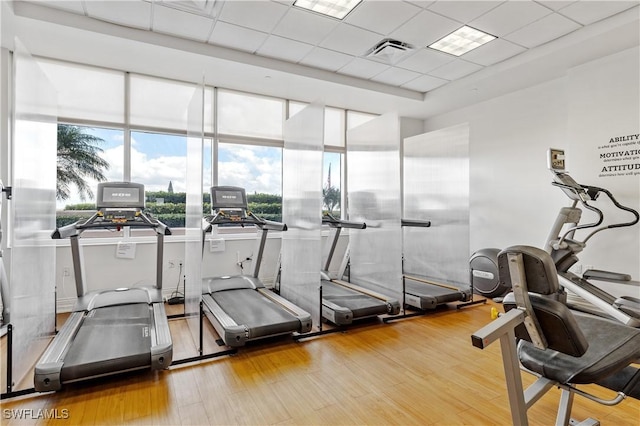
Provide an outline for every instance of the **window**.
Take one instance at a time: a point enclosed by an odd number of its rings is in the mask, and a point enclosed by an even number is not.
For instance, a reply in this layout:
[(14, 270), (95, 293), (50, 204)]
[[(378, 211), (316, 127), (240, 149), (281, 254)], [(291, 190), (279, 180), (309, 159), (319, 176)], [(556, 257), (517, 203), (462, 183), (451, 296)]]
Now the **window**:
[(158, 219), (172, 228), (184, 227), (185, 222), (186, 182), (186, 146), (187, 138), (183, 136), (145, 132), (131, 132), (131, 181), (144, 184), (147, 198), (146, 208)]
[(345, 114), (343, 109), (327, 107), (325, 109), (324, 138), (324, 142), (325, 146), (344, 147), (345, 145)]
[(341, 184), (342, 170), (341, 170), (343, 154), (338, 152), (324, 152), (323, 159), (323, 185), (322, 189), (323, 199), (323, 211), (328, 212), (340, 219), (341, 213), (342, 199)]
[[(134, 125), (186, 131), (188, 125), (187, 120), (188, 107), (195, 90), (202, 90), (198, 85), (136, 75), (130, 75), (130, 123)], [(211, 109), (204, 117), (204, 125), (205, 131), (209, 132), (213, 129)], [(212, 105), (212, 89), (205, 90), (205, 104)]]
[(246, 191), (250, 209), (257, 215), (265, 219), (278, 221), (282, 220), (282, 148), (276, 147), (241, 144), (220, 143), (218, 149), (218, 184), (223, 185), (244, 187)]
[(219, 90), (218, 95), (218, 134), (283, 140), (284, 100)]
[[(123, 180), (123, 171), (124, 157), (123, 144), (124, 134), (122, 130), (95, 128), (65, 124), (58, 124), (57, 188), (57, 226), (62, 226), (76, 221), (91, 214), (95, 209), (95, 191), (100, 180), (119, 181)], [(104, 179), (97, 179), (100, 175)]]
[[(342, 170), (345, 141), (345, 110), (331, 107), (325, 107), (324, 124), (324, 141), (325, 151), (323, 154), (323, 172), (322, 183), (323, 211), (328, 212), (337, 217), (341, 217), (342, 195), (341, 186)], [(292, 116), (299, 112), (309, 104), (299, 102), (289, 101), (289, 115)]]
[(67, 119), (76, 119), (86, 121), (94, 121), (124, 124), (124, 73), (120, 72), (81, 65), (43, 59), (39, 59), (38, 62), (51, 81), (58, 93), (58, 115)]
[[(155, 216), (174, 228), (184, 226), (188, 112), (194, 93), (201, 85), (124, 72), (40, 58), (43, 69), (59, 92), (60, 116), (70, 124), (61, 124), (61, 129), (73, 132), (88, 157), (75, 161), (70, 150), (59, 147), (59, 161), (58, 225), (70, 223), (94, 209), (96, 184), (101, 180), (120, 181), (126, 176), (145, 185), (148, 197), (147, 206)], [(283, 126), (287, 102), (291, 116), (303, 109), (306, 103), (220, 89), (205, 87), (204, 105), (203, 190), (203, 210), (209, 212), (209, 189), (212, 184), (241, 186), (246, 189), (251, 210), (270, 220), (281, 220)], [(352, 128), (373, 119), (376, 115), (325, 106), (324, 123), (324, 146), (322, 186), (325, 210), (340, 217), (344, 198), (342, 179), (344, 175), (346, 128)], [(124, 136), (130, 136), (130, 151), (125, 153)], [(129, 115), (125, 117), (125, 100), (129, 101), (127, 110)], [(211, 137), (215, 134), (219, 139), (215, 143)], [(73, 175), (84, 168), (87, 172)]]

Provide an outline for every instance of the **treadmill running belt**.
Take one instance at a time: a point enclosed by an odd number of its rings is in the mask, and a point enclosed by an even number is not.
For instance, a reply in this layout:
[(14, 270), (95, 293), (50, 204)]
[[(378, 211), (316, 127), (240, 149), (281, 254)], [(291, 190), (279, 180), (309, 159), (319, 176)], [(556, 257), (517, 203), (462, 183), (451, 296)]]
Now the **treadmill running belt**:
[(461, 297), (464, 293), (463, 290), (455, 290), (425, 283), (417, 282), (407, 278), (405, 283), (406, 293), (420, 297), (422, 299), (430, 300), (435, 305), (454, 302), (462, 300)]
[[(64, 363), (61, 373), (61, 381), (66, 382), (78, 379), (108, 374), (133, 369), (150, 367), (151, 363), (151, 314), (148, 304), (133, 304), (97, 309), (88, 314), (73, 341), (64, 359)], [(102, 310), (120, 313), (120, 317), (112, 317)], [(146, 316), (142, 317), (143, 307), (146, 312)]]
[(239, 325), (244, 325), (248, 327), (250, 339), (297, 331), (301, 328), (299, 319), (275, 303), (264, 296), (254, 289), (237, 289), (217, 292), (212, 293), (211, 296), (234, 321)]
[(148, 304), (144, 303), (137, 303), (133, 304), (118, 305), (100, 308), (91, 310), (86, 316), (92, 318), (123, 319), (129, 319), (136, 318), (146, 320), (150, 318), (150, 308)]
[(324, 299), (337, 305), (349, 309), (352, 313), (354, 319), (383, 314), (387, 313), (387, 306), (385, 302), (376, 298), (358, 292), (331, 282), (322, 280), (322, 295)]

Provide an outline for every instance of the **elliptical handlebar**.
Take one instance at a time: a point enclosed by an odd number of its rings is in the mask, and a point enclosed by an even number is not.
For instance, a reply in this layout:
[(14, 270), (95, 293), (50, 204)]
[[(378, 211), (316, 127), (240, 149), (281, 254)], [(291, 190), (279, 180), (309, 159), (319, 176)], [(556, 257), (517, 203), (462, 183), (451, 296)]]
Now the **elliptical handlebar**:
[[(569, 185), (563, 182), (553, 181), (552, 185), (559, 187), (574, 201), (574, 205), (578, 202), (587, 209), (597, 214), (598, 218), (595, 222), (581, 225), (577, 225), (567, 230), (557, 243), (559, 245), (566, 239), (568, 235), (580, 229), (596, 228), (589, 234), (584, 239), (581, 243), (585, 243), (597, 233), (607, 229), (626, 227), (632, 226), (636, 224), (640, 221), (640, 214), (635, 209), (620, 204), (609, 190), (599, 187), (579, 184), (571, 179), (574, 184)], [(609, 198), (616, 208), (630, 213), (634, 216), (634, 220), (627, 222), (615, 223), (604, 226), (600, 226), (604, 220), (604, 214), (600, 209), (588, 203), (590, 201), (596, 201), (600, 194), (603, 193)], [(568, 191), (576, 195), (576, 197), (569, 196)], [(556, 172), (556, 176), (560, 175)], [(561, 175), (567, 176), (565, 173)]]
[[(633, 226), (637, 224), (640, 220), (640, 214), (634, 209), (620, 204), (609, 190), (603, 188), (592, 186), (584, 186), (590, 195), (592, 200), (596, 200), (599, 194), (600, 193), (604, 193), (618, 209), (631, 213), (634, 217), (633, 221), (610, 224), (596, 229), (587, 236), (583, 241), (584, 244), (597, 233), (606, 229), (610, 229)], [(591, 210), (597, 210), (601, 217), (601, 219), (598, 225), (602, 222), (602, 212), (598, 209), (590, 205), (586, 202), (581, 203)]]

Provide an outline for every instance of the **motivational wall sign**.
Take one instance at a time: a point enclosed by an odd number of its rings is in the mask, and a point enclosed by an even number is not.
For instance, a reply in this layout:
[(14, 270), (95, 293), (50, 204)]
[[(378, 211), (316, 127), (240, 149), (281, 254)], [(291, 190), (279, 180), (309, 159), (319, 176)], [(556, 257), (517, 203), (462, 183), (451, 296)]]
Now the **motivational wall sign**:
[(607, 143), (598, 146), (599, 156), (601, 163), (599, 177), (640, 176), (640, 133), (616, 136), (611, 137)]

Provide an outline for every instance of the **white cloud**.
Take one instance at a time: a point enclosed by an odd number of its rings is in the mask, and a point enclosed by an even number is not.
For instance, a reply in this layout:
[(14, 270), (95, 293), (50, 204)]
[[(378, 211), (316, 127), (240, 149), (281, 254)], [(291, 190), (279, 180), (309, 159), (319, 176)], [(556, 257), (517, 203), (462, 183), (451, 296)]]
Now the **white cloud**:
[(248, 193), (260, 192), (259, 193), (281, 194), (281, 162), (280, 155), (275, 155), (279, 150), (278, 148), (256, 147), (241, 145), (229, 145), (221, 144), (218, 173), (220, 185), (231, 185), (244, 187)]
[(146, 191), (167, 191), (170, 181), (175, 192), (185, 192), (186, 188), (186, 157), (182, 156), (163, 156), (155, 158), (148, 158), (147, 154), (136, 150), (132, 146), (131, 157), (132, 181), (145, 184)]

